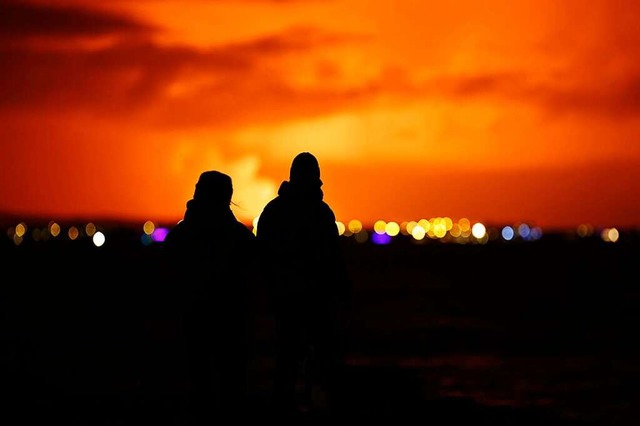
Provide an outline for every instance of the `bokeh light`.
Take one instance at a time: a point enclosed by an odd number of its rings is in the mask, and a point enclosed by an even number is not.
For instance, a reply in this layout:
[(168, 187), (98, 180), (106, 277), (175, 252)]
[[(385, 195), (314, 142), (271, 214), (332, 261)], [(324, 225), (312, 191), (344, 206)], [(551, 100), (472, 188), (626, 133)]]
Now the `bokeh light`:
[(380, 245), (385, 245), (390, 243), (392, 239), (392, 237), (385, 233), (379, 234), (381, 233), (375, 232), (371, 235), (371, 240), (373, 244)]
[(68, 229), (67, 234), (69, 238), (69, 239), (73, 241), (77, 239), (80, 235), (79, 229), (75, 226), (72, 226)]
[(106, 241), (106, 237), (105, 236), (102, 232), (98, 231), (93, 233), (92, 238), (93, 243), (96, 247), (100, 247), (103, 246)]
[(357, 243), (365, 243), (368, 239), (368, 232), (365, 230), (361, 230), (360, 232), (354, 233), (354, 237)]
[(415, 225), (412, 229), (411, 233), (414, 239), (419, 241), (425, 238), (426, 234), (426, 230), (421, 226), (419, 225)]
[(530, 232), (530, 228), (527, 224), (523, 223), (517, 227), (517, 232), (519, 236), (525, 240), (529, 238)]
[(164, 242), (164, 241), (170, 230), (168, 228), (164, 227), (157, 227), (157, 229), (156, 227), (151, 235), (150, 235), (152, 240), (155, 242)]
[(393, 237), (397, 236), (400, 232), (400, 227), (396, 222), (390, 221), (392, 222), (388, 222), (385, 226), (385, 232), (388, 236)]
[(59, 224), (55, 222), (51, 222), (48, 229), (51, 236), (56, 237), (61, 233), (61, 228)]
[(386, 222), (382, 220), (379, 220), (375, 222), (374, 225), (373, 229), (376, 234), (385, 234)]
[(353, 234), (357, 234), (363, 230), (363, 226), (361, 222), (360, 221), (356, 219), (352, 219), (348, 224), (348, 230)]
[(152, 235), (155, 229), (155, 225), (151, 220), (147, 221), (143, 224), (143, 232), (147, 235)]
[(482, 223), (479, 222), (472, 225), (471, 232), (474, 238), (480, 240), (486, 237), (487, 233), (486, 228)]
[(515, 235), (515, 231), (514, 230), (511, 226), (507, 225), (502, 228), (501, 233), (503, 239), (507, 241), (509, 241), (513, 239)]
[(24, 237), (28, 229), (26, 224), (22, 222), (15, 226), (15, 235), (17, 235), (19, 237)]
[(90, 222), (91, 223), (87, 223), (85, 227), (85, 232), (87, 236), (91, 237), (95, 234), (97, 229), (95, 225), (94, 224)]
[(620, 236), (619, 231), (615, 228), (604, 228), (601, 232), (601, 239), (606, 242), (612, 242), (614, 243), (618, 241)]

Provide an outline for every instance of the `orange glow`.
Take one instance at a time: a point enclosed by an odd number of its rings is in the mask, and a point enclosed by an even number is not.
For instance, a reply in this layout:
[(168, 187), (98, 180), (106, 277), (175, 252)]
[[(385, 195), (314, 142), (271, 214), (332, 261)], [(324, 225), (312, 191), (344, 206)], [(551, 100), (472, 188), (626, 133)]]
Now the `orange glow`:
[[(37, 0), (3, 3), (0, 68), (0, 214), (40, 216), (47, 220), (113, 218), (159, 224), (180, 221), (200, 173), (215, 168), (232, 176), (234, 183), (233, 209), (238, 218), (250, 225), (288, 176), (290, 161), (301, 151), (312, 151), (320, 161), (325, 198), (348, 233), (358, 234), (350, 224), (354, 217), (368, 229), (380, 219), (402, 225), (398, 231), (413, 235), (417, 222), (431, 239), (451, 232), (463, 236), (471, 232), (470, 223), (529, 223), (546, 228), (640, 227), (640, 107), (637, 90), (640, 3), (592, 0), (587, 8), (580, 0), (531, 2), (396, 0), (276, 1), (216, 2), (166, 0), (93, 2), (88, 0)], [(421, 218), (466, 218), (467, 222), (421, 223)], [(36, 17), (47, 15), (46, 26)]]

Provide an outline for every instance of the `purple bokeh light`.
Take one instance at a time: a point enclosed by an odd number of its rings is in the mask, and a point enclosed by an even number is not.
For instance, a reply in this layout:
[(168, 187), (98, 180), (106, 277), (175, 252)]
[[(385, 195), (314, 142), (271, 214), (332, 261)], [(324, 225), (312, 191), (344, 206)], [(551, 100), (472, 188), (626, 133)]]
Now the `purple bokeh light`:
[(169, 229), (167, 228), (159, 227), (155, 229), (151, 235), (153, 241), (158, 242), (163, 242), (168, 234), (169, 233)]
[(380, 234), (374, 232), (371, 236), (371, 241), (375, 244), (381, 245), (385, 245), (390, 243), (392, 238), (387, 234), (386, 233)]

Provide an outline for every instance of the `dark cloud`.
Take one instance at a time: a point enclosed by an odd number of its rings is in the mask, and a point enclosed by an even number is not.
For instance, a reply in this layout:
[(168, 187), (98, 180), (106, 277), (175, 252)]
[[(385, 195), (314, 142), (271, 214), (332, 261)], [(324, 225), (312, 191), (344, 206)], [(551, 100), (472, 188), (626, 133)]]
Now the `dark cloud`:
[[(0, 62), (7, 65), (0, 69), (0, 109), (16, 111), (81, 111), (85, 113), (131, 118), (137, 113), (168, 126), (197, 126), (223, 120), (229, 124), (249, 120), (268, 120), (344, 106), (337, 101), (353, 98), (353, 93), (326, 93), (321, 90), (299, 91), (290, 87), (286, 76), (276, 72), (266, 72), (262, 64), (271, 61), (279, 55), (302, 54), (311, 50), (349, 41), (349, 37), (318, 32), (310, 29), (298, 28), (282, 33), (205, 50), (182, 46), (161, 46), (150, 41), (127, 41), (99, 49), (55, 49), (45, 50), (23, 46), (0, 49)], [(206, 82), (197, 92), (175, 97), (167, 96), (170, 85), (204, 77)]]
[(12, 40), (37, 37), (72, 37), (95, 36), (126, 33), (142, 33), (152, 31), (151, 27), (128, 17), (104, 11), (68, 6), (54, 6), (32, 3), (12, 1), (0, 2), (0, 40)]
[(584, 73), (576, 73), (581, 79), (559, 78), (557, 83), (552, 82), (542, 83), (534, 81), (531, 75), (524, 73), (501, 73), (446, 77), (435, 80), (418, 89), (427, 96), (439, 96), (456, 99), (460, 101), (472, 101), (478, 99), (494, 99), (499, 101), (526, 104), (539, 108), (544, 113), (555, 115), (576, 114), (598, 116), (609, 118), (635, 117), (640, 111), (640, 73), (629, 70), (620, 72), (616, 75), (599, 78), (595, 76), (584, 78)]

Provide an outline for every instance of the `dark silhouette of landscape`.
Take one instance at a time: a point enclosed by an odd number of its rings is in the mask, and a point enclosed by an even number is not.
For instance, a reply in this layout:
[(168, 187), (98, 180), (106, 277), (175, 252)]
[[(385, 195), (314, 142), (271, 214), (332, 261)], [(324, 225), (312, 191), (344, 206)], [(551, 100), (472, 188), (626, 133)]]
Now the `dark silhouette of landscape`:
[[(344, 394), (348, 395), (346, 407), (337, 417), (331, 411), (298, 419), (298, 424), (360, 424), (383, 421), (399, 424), (586, 425), (636, 425), (640, 423), (638, 382), (640, 367), (637, 344), (639, 288), (637, 284), (638, 235), (631, 233), (613, 245), (596, 238), (568, 238), (564, 235), (547, 235), (536, 241), (491, 241), (486, 244), (459, 244), (430, 240), (420, 243), (400, 236), (385, 246), (342, 236), (340, 240), (349, 274), (353, 281), (353, 315), (347, 342)], [(0, 292), (2, 385), (4, 398), (0, 422), (6, 426), (58, 423), (69, 425), (186, 425), (184, 414), (188, 383), (175, 290), (162, 275), (162, 243), (142, 244), (140, 226), (107, 228), (107, 242), (98, 248), (87, 238), (71, 241), (60, 237), (38, 242), (27, 238), (18, 245), (5, 235), (0, 242), (3, 278)], [(267, 305), (266, 289), (257, 281), (250, 290), (250, 333), (247, 416), (266, 425), (272, 417), (271, 397), (274, 362), (274, 323)]]

